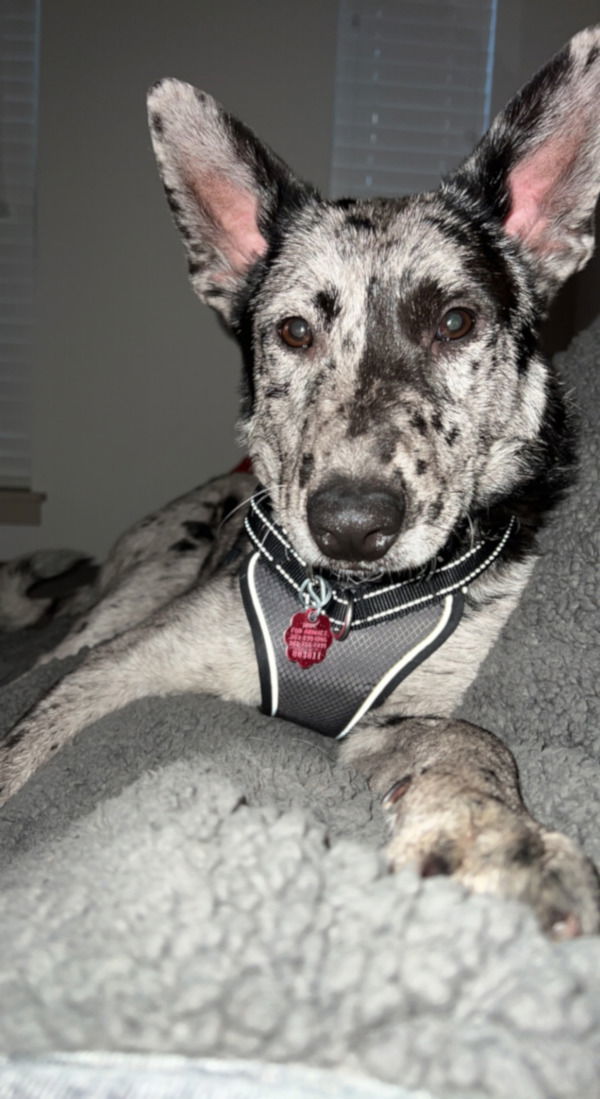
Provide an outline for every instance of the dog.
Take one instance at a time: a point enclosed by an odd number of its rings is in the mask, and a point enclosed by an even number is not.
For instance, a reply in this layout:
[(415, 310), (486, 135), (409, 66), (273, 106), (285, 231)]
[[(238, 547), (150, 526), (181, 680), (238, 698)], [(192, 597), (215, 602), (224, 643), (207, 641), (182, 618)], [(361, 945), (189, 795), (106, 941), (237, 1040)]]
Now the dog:
[(412, 863), (422, 876), (452, 875), (470, 889), (525, 900), (548, 935), (559, 939), (599, 930), (600, 896), (595, 868), (570, 840), (537, 824), (522, 802), (515, 761), (495, 735), (452, 716), (532, 574), (537, 531), (568, 486), (574, 464), (572, 419), (558, 378), (539, 350), (539, 328), (558, 288), (593, 252), (592, 220), (600, 185), (600, 34), (599, 27), (581, 31), (509, 103), (466, 161), (433, 192), (395, 199), (324, 201), (247, 128), (203, 92), (170, 78), (153, 86), (148, 101), (151, 136), (166, 196), (185, 248), (193, 288), (220, 316), (240, 343), (243, 362), (241, 429), (253, 471), (220, 478), (147, 518), (122, 537), (100, 574), (88, 608), (53, 656), (90, 648), (77, 669), (66, 676), (14, 728), (0, 748), (2, 799), (12, 796), (36, 769), (87, 724), (143, 695), (205, 690), (275, 713), (339, 738), (344, 758), (365, 773), (390, 820), (389, 858), (393, 868)]

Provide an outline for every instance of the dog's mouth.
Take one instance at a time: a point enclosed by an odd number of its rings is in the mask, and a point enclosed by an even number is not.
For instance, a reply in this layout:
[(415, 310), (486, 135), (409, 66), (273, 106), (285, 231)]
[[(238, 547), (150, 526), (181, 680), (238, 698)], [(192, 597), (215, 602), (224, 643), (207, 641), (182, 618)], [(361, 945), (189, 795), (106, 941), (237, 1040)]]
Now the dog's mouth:
[(387, 555), (383, 558), (374, 562), (362, 561), (346, 561), (317, 554), (306, 559), (309, 568), (327, 575), (339, 587), (350, 587), (371, 583), (377, 583), (388, 578), (398, 581), (409, 581), (424, 578), (446, 558), (446, 545), (441, 551), (430, 554), (423, 560), (416, 562), (410, 558), (406, 558), (399, 552)]
[[(290, 544), (291, 552), (297, 555), (308, 570), (324, 574), (338, 587), (350, 587), (381, 581), (388, 577), (398, 581), (421, 579), (471, 543), (473, 535), (468, 520), (464, 520), (447, 532), (410, 525), (403, 529), (395, 539), (389, 539), (389, 534), (376, 532), (366, 535), (371, 544), (370, 557), (366, 558), (358, 554), (346, 556), (324, 552), (307, 525), (285, 520), (282, 525)], [(355, 536), (359, 542), (365, 534), (360, 529)], [(383, 553), (375, 553), (375, 547), (385, 546)]]
[(469, 532), (455, 513), (447, 527), (437, 517), (434, 523), (425, 522), (408, 493), (379, 481), (359, 481), (338, 475), (307, 495), (304, 508), (279, 507), (279, 501), (265, 502), (289, 543), (287, 552), (297, 556), (305, 567), (326, 574), (337, 585), (347, 587), (382, 580), (389, 576), (398, 579), (420, 579), (469, 540)]
[(344, 558), (320, 552), (307, 528), (287, 528), (292, 546), (310, 569), (324, 573), (339, 586), (346, 587), (368, 583), (375, 583), (390, 578), (396, 582), (426, 579), (434, 571), (469, 550), (483, 534), (478, 521), (462, 513), (448, 530), (417, 523), (406, 526), (385, 553), (369, 560), (358, 558)]
[(344, 560), (317, 553), (308, 553), (303, 557), (310, 570), (326, 575), (336, 587), (347, 588), (384, 582), (388, 579), (396, 583), (401, 582), (424, 581), (437, 570), (447, 565), (472, 548), (482, 533), (468, 517), (463, 517), (441, 540), (437, 531), (436, 536), (416, 528), (408, 529), (385, 555), (374, 561)]
[(445, 530), (437, 517), (434, 525), (424, 522), (415, 503), (403, 486), (382, 481), (359, 481), (339, 475), (308, 495), (306, 503), (306, 519), (304, 543), (313, 566), (324, 568), (349, 583), (375, 580), (387, 575), (405, 574), (409, 578), (435, 565), (455, 526), (452, 522)]
[(341, 563), (335, 560), (325, 558), (315, 561), (310, 567), (322, 573), (326, 573), (336, 586), (342, 588), (350, 588), (369, 583), (375, 583), (383, 579), (387, 576), (396, 575), (399, 570), (381, 566), (377, 567), (366, 565), (352, 565), (348, 563)]

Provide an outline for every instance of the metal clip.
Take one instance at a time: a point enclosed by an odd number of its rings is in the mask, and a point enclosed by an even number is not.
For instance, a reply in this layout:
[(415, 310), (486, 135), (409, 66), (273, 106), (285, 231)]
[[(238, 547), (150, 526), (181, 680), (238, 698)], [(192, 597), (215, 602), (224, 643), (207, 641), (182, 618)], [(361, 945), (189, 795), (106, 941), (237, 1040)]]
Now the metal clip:
[[(311, 567), (308, 571), (308, 577), (302, 584), (299, 590), (299, 596), (301, 604), (307, 612), (309, 621), (313, 623), (317, 621), (321, 613), (331, 600), (333, 595), (332, 587), (322, 576), (314, 575)], [(354, 602), (352, 595), (346, 591), (347, 607), (342, 625), (338, 632), (332, 631), (334, 639), (342, 642), (349, 634), (353, 618)]]
[(312, 575), (312, 569), (311, 573), (301, 585), (299, 591), (299, 595), (300, 601), (304, 608), (309, 612), (308, 616), (310, 621), (315, 622), (323, 609), (330, 601), (332, 596), (332, 590), (328, 582), (323, 577)]

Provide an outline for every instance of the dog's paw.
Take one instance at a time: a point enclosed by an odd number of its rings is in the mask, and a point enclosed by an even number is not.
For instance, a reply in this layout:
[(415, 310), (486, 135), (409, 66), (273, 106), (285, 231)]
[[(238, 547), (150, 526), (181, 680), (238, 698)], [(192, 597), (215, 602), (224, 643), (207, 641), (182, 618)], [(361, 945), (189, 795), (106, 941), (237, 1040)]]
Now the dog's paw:
[(393, 836), (388, 849), (392, 868), (415, 864), (421, 876), (451, 875), (473, 892), (493, 894), (522, 901), (533, 909), (542, 929), (556, 941), (600, 931), (600, 880), (593, 864), (570, 839), (560, 833), (546, 831), (523, 810), (514, 810), (495, 798), (483, 797), (479, 792), (451, 798), (444, 804), (434, 803), (429, 808), (426, 790), (412, 790), (405, 780), (395, 784), (384, 798), (384, 808), (392, 818)]

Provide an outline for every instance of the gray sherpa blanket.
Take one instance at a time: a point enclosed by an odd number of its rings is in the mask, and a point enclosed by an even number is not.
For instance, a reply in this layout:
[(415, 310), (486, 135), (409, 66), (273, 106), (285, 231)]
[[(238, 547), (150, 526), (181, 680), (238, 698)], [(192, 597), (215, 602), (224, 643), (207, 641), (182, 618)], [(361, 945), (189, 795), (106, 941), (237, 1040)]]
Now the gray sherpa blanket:
[[(600, 1096), (600, 937), (553, 944), (542, 936), (526, 908), (486, 897), (470, 897), (447, 877), (420, 881), (411, 870), (390, 876), (380, 849), (384, 823), (361, 778), (337, 763), (335, 745), (310, 732), (207, 697), (146, 699), (98, 723), (49, 764), (0, 813), (1, 872), (0, 1001), (0, 1096), (76, 1095), (331, 1096), (496, 1097), (500, 1099), (589, 1099)], [(501, 733), (517, 756), (528, 803), (541, 819), (575, 837), (600, 864), (600, 624), (597, 419), (600, 412), (600, 326), (598, 322), (560, 360), (582, 410), (582, 469), (578, 485), (543, 538), (544, 552), (525, 597), (462, 707), (463, 715)], [(7, 723), (73, 662), (49, 664), (3, 689), (2, 718)], [(131, 1060), (99, 1057), (100, 1051), (137, 1055)], [(15, 660), (27, 658), (22, 637)], [(45, 640), (32, 630), (30, 646)]]

